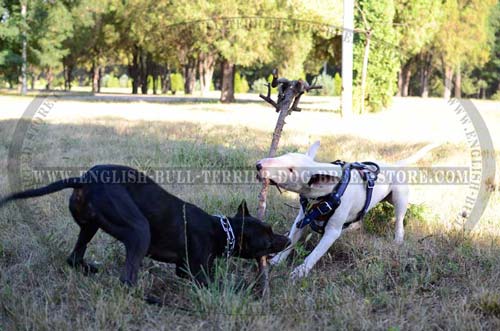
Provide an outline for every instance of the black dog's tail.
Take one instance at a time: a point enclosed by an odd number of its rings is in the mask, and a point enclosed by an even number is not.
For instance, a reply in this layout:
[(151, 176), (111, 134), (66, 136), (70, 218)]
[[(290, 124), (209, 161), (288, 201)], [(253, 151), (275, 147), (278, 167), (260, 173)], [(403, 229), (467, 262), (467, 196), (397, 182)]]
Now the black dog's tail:
[(79, 188), (83, 186), (81, 177), (72, 177), (70, 178), (64, 179), (50, 184), (44, 187), (24, 191), (15, 193), (0, 200), (0, 208), (6, 203), (13, 200), (22, 199), (41, 196), (56, 192), (68, 188)]

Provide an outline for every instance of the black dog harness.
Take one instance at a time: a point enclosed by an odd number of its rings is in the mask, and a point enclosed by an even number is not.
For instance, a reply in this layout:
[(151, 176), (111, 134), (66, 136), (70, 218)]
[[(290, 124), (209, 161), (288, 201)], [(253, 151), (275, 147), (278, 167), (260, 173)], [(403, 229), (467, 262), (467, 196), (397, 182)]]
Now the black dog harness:
[(362, 220), (367, 212), (371, 199), (374, 186), (381, 168), (375, 162), (359, 162), (349, 163), (338, 160), (331, 163), (342, 166), (342, 175), (340, 180), (331, 193), (314, 199), (310, 199), (300, 196), (300, 203), (305, 216), (302, 220), (297, 223), (297, 228), (302, 228), (310, 224), (312, 230), (318, 233), (323, 234), (328, 221), (335, 212), (341, 203), (341, 199), (350, 181), (352, 169), (358, 170), (362, 178), (367, 183), (366, 190), (366, 198), (364, 206), (355, 219), (349, 222), (343, 223), (343, 229), (348, 227), (352, 223)]

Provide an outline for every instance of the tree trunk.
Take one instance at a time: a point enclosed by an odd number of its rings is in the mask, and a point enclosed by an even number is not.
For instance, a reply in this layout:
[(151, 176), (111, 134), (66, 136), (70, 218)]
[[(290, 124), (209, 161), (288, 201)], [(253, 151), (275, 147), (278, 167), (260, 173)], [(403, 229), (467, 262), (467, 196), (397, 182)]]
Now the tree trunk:
[(208, 54), (201, 53), (198, 60), (198, 72), (201, 90), (201, 95), (206, 95), (210, 91), (210, 87), (212, 82), (213, 73), (214, 73), (215, 58), (212, 54), (206, 53)]
[(170, 82), (170, 70), (168, 66), (168, 65), (164, 67), (162, 65), (161, 70), (161, 82), (162, 94), (167, 94), (170, 89), (171, 85)]
[(64, 90), (66, 91), (68, 90), (68, 86), (67, 71), (68, 71), (67, 66), (68, 65), (64, 64), (64, 59), (63, 62), (63, 70), (64, 86)]
[(454, 93), (454, 97), (457, 98), (461, 98), (461, 70), (459, 65), (455, 74), (455, 80)]
[(401, 97), (402, 96), (403, 84), (403, 74), (402, 69), (403, 71), (403, 66), (402, 64), (398, 73), (398, 90), (396, 95), (397, 97)]
[(102, 78), (103, 74), (102, 76), (102, 70), (101, 66), (99, 66), (98, 73), (97, 88), (97, 92), (100, 93), (101, 93), (101, 88)]
[(411, 75), (411, 59), (404, 63), (401, 67), (401, 68), (399, 72), (398, 81), (398, 91), (397, 95), (400, 96), (404, 97), (408, 96), (409, 86)]
[(65, 91), (70, 91), (72, 87), (72, 82), (73, 78), (72, 74), (74, 66), (73, 64), (64, 64), (63, 70), (64, 78), (64, 87)]
[(148, 92), (148, 69), (149, 59), (150, 55), (143, 52), (141, 52), (140, 62), (140, 66), (141, 86), (141, 93), (143, 94), (147, 94)]
[(200, 85), (200, 90), (202, 97), (205, 93), (205, 82), (203, 78), (204, 71), (203, 64), (203, 60), (204, 55), (202, 54), (200, 54), (198, 58), (198, 74)]
[[(21, 88), (20, 92), (22, 96), (27, 94), (27, 33), (25, 27), (22, 30), (22, 55), (21, 78)], [(26, 23), (27, 5), (27, 1), (21, 1), (21, 15), (23, 20), (24, 26), (27, 26)]]
[(35, 74), (33, 72), (30, 74), (31, 78), (31, 90), (35, 90), (35, 86), (36, 78)]
[(46, 76), (47, 80), (46, 86), (46, 90), (51, 90), (53, 78), (53, 73), (52, 68), (49, 67), (47, 70)]
[(129, 75), (132, 80), (132, 94), (136, 94), (138, 93), (138, 89), (140, 85), (139, 66), (139, 47), (135, 46), (132, 53), (132, 64), (128, 66)]
[(453, 70), (451, 66), (445, 65), (444, 72), (444, 91), (443, 96), (446, 100), (450, 99), (451, 95), (452, 85), (453, 74)]
[(407, 97), (409, 94), (409, 88), (411, 76), (411, 63), (407, 63), (403, 75), (404, 80), (403, 81), (403, 88), (402, 95), (403, 97)]
[(71, 91), (72, 87), (73, 75), (74, 65), (72, 64), (71, 63), (68, 67), (68, 90)]
[(187, 96), (187, 94), (191, 94), (193, 93), (196, 81), (196, 61), (195, 59), (190, 57), (187, 62), (184, 66), (184, 92)]
[(157, 93), (158, 85), (157, 87), (158, 79), (158, 75), (154, 73), (153, 73), (152, 77), (153, 81), (153, 94), (156, 95)]
[(228, 60), (224, 59), (222, 63), (222, 77), (221, 96), (220, 101), (224, 103), (230, 103), (235, 101), (234, 92), (234, 83), (235, 65), (229, 62)]
[(421, 97), (426, 98), (428, 97), (429, 93), (429, 78), (432, 72), (431, 62), (432, 60), (432, 55), (428, 54), (424, 54), (426, 55), (422, 55), (422, 67), (420, 73), (420, 85), (421, 89), (420, 93)]
[(93, 61), (92, 70), (92, 93), (99, 93), (100, 91), (100, 66), (98, 65), (96, 60)]
[(482, 88), (481, 91), (481, 99), (486, 99), (486, 88)]
[(158, 85), (159, 69), (157, 64), (153, 62), (151, 62), (151, 73), (153, 81), (153, 94), (156, 95), (158, 91)]
[(369, 31), (366, 35), (366, 41), (364, 50), (363, 63), (362, 69), (361, 86), (361, 114), (365, 114), (365, 103), (366, 83), (367, 75), (368, 63), (370, 47), (371, 35)]

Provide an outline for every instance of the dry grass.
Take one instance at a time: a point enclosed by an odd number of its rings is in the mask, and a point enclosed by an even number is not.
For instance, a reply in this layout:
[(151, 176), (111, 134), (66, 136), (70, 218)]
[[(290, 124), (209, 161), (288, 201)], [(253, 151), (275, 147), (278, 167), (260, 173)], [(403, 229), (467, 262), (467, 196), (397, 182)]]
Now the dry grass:
[[(217, 267), (222, 281), (201, 290), (175, 277), (172, 267), (146, 259), (137, 288), (130, 290), (121, 286), (117, 276), (124, 261), (123, 250), (118, 242), (101, 233), (90, 244), (87, 259), (100, 262), (100, 273), (89, 278), (65, 266), (65, 258), (76, 240), (77, 228), (66, 209), (69, 191), (31, 200), (33, 215), (23, 217), (15, 204), (0, 210), (0, 330), (16, 330), (119, 329), (123, 330), (220, 329), (284, 329), (427, 330), (431, 329), (490, 330), (500, 328), (500, 230), (498, 221), (499, 193), (495, 192), (481, 221), (472, 233), (464, 233), (452, 226), (451, 221), (461, 210), (465, 189), (461, 187), (416, 186), (412, 200), (424, 204), (408, 219), (406, 243), (401, 247), (392, 246), (392, 226), (384, 226), (381, 231), (371, 228), (342, 236), (320, 261), (309, 278), (294, 284), (288, 278), (291, 268), (301, 262), (319, 239), (315, 234), (300, 245), (288, 265), (272, 269), (272, 295), (270, 304), (261, 303), (248, 288), (255, 274), (253, 262), (232, 260)], [(189, 104), (170, 106), (151, 104), (110, 104), (73, 102), (58, 103), (34, 141), (33, 166), (89, 167), (94, 164), (108, 162), (127, 164), (141, 168), (176, 166), (230, 168), (252, 168), (255, 161), (266, 154), (275, 114), (251, 103), (233, 106)], [(290, 118), (281, 146), (281, 152), (303, 150), (308, 143), (321, 138), (320, 159), (378, 159), (392, 161), (404, 158), (436, 137), (430, 130), (418, 128), (431, 110), (412, 106), (403, 117), (394, 109), (384, 114), (372, 115), (360, 120), (359, 126), (340, 120), (337, 115), (323, 112), (294, 114)], [(167, 190), (211, 212), (232, 213), (241, 199), (245, 198), (255, 210), (259, 185), (184, 185), (166, 184)], [(27, 101), (8, 97), (3, 99), (6, 109), (0, 124), (0, 194), (7, 193), (7, 154), (15, 122)], [(467, 148), (446, 122), (439, 137), (448, 142), (423, 161), (432, 164), (466, 165), (469, 161)], [(268, 207), (268, 220), (277, 232), (287, 232), (296, 211), (297, 201), (292, 194), (280, 195), (272, 189)], [(164, 296), (167, 304), (161, 308), (148, 305), (141, 299), (148, 293)], [(392, 130), (392, 125), (406, 116), (412, 116), (413, 126), (401, 122), (409, 139), (401, 139), (399, 127)], [(496, 115), (486, 108), (484, 116), (495, 120)], [(370, 221), (385, 217), (383, 213), (370, 215)], [(384, 128), (370, 128), (373, 123), (387, 123)]]

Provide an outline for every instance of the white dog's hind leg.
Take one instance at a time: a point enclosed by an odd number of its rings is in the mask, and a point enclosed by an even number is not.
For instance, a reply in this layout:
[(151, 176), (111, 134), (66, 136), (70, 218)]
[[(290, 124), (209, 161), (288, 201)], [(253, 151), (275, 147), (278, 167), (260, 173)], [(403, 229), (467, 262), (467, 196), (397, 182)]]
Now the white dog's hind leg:
[(404, 218), (408, 207), (409, 195), (409, 191), (407, 186), (403, 185), (399, 185), (394, 187), (392, 191), (391, 203), (394, 205), (395, 213), (395, 237), (394, 242), (397, 244), (402, 244), (404, 239)]
[(301, 207), (300, 211), (292, 225), (291, 230), (290, 228), (289, 238), (291, 242), (290, 246), (285, 249), (284, 251), (280, 252), (269, 261), (271, 265), (276, 265), (284, 261), (288, 256), (291, 252), (293, 247), (298, 241), (304, 232), (304, 228), (299, 229), (296, 225), (299, 221), (303, 219), (304, 215)]
[[(291, 275), (292, 279), (297, 279), (306, 276), (313, 267), (318, 261), (328, 250), (332, 245), (339, 237), (342, 231), (342, 222), (334, 222), (337, 224), (328, 224), (323, 236), (318, 244), (305, 260), (304, 263), (295, 268)], [(332, 219), (330, 222), (334, 223)]]
[(342, 230), (342, 233), (349, 233), (357, 230), (361, 228), (362, 228), (362, 221), (359, 221), (351, 224), (346, 228)]

